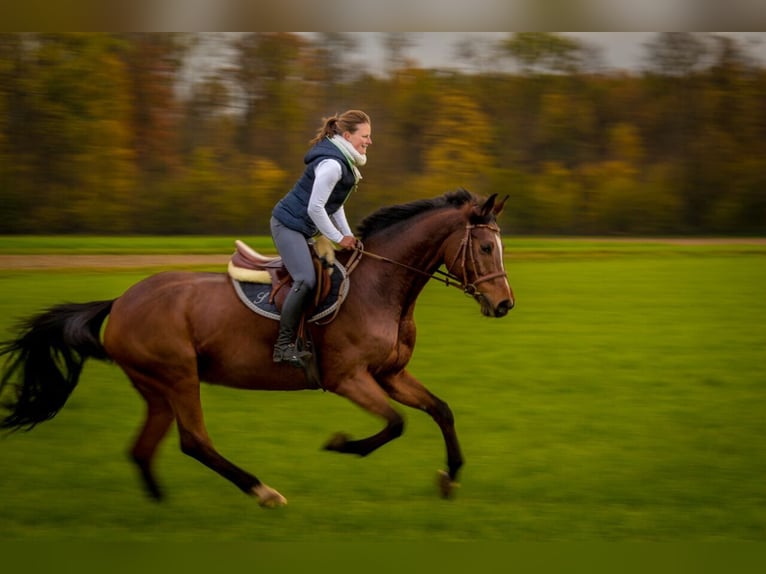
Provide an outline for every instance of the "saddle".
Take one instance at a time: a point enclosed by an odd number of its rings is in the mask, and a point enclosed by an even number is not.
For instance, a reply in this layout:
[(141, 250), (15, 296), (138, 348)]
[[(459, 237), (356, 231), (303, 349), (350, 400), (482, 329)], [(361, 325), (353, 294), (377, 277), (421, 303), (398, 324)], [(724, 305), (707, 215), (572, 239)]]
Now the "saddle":
[[(271, 285), (268, 303), (274, 305), (280, 311), (293, 281), (280, 256), (266, 256), (259, 253), (241, 240), (235, 240), (236, 248), (228, 264), (228, 274), (234, 279), (243, 283), (251, 283), (267, 285)], [(331, 242), (323, 236), (309, 241), (317, 280), (317, 285), (314, 292), (313, 305), (309, 305), (308, 313), (327, 298), (332, 288), (332, 274), (335, 263), (335, 252)]]

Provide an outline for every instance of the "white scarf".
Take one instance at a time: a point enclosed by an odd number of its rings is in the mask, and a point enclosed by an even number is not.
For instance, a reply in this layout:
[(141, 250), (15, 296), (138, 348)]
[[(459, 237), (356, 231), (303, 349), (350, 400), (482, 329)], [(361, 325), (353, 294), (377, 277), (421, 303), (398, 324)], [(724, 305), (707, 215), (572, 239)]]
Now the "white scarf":
[(337, 133), (329, 140), (337, 147), (338, 147), (349, 162), (354, 174), (356, 183), (357, 183), (363, 178), (357, 166), (364, 166), (367, 160), (367, 156), (358, 152), (347, 140)]

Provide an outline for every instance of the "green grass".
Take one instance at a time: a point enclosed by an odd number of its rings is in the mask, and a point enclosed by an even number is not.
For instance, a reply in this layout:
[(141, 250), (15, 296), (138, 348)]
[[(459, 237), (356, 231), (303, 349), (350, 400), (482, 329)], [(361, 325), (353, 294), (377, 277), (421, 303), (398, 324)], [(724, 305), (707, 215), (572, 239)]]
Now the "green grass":
[[(170, 498), (160, 506), (147, 500), (125, 453), (142, 417), (142, 402), (117, 367), (90, 362), (71, 400), (56, 418), (31, 431), (0, 438), (0, 534), (4, 540), (193, 541), (570, 541), (677, 541), (764, 540), (766, 536), (766, 417), (766, 328), (766, 248), (739, 246), (651, 247), (636, 251), (595, 241), (585, 251), (579, 241), (555, 243), (561, 255), (536, 251), (521, 257), (509, 242), (508, 270), (519, 306), (501, 321), (482, 318), (475, 302), (439, 284), (430, 285), (417, 306), (418, 344), (410, 369), (454, 410), (466, 461), (457, 498), (446, 502), (436, 496), (435, 471), (443, 466), (444, 446), (437, 427), (422, 413), (403, 408), (408, 425), (403, 436), (363, 460), (320, 451), (329, 434), (342, 429), (358, 437), (377, 431), (381, 423), (341, 398), (323, 392), (259, 393), (204, 386), (203, 400), (209, 432), (221, 452), (282, 492), (290, 500), (286, 508), (268, 512), (202, 465), (180, 453), (175, 433), (162, 446), (156, 470)], [(0, 337), (7, 338), (14, 318), (59, 301), (113, 297), (147, 273), (74, 271), (54, 273), (0, 271)]]
[[(519, 258), (531, 256), (544, 257), (612, 256), (620, 254), (640, 255), (698, 254), (707, 255), (714, 254), (766, 253), (766, 246), (762, 239), (709, 240), (692, 238), (685, 241), (681, 238), (643, 238), (639, 239), (593, 238), (506, 237), (506, 242), (512, 249), (513, 256)], [(58, 236), (0, 235), (0, 254), (190, 254), (211, 254), (228, 253), (233, 250), (234, 238), (210, 236), (84, 236), (72, 235)], [(256, 249), (266, 252), (274, 252), (272, 239), (267, 236), (241, 236), (243, 240)]]
[[(229, 253), (233, 251), (235, 238), (210, 236), (168, 236), (164, 237), (150, 236), (117, 237), (68, 235), (64, 236), (7, 236), (0, 236), (0, 254), (182, 254), (186, 253), (197, 254), (210, 254)], [(273, 241), (267, 236), (243, 237), (239, 237), (257, 250), (274, 251)]]

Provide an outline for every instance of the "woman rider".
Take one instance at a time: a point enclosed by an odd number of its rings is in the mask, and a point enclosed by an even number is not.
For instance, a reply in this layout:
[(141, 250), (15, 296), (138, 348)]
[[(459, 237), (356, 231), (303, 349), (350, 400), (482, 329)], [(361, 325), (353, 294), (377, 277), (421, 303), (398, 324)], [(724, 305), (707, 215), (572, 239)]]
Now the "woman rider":
[(304, 159), (305, 170), (292, 189), (274, 206), (270, 223), (273, 241), (294, 283), (283, 304), (278, 335), (273, 354), (274, 362), (286, 362), (300, 367), (311, 355), (308, 351), (296, 349), (296, 340), (298, 325), (309, 296), (315, 287), (317, 281), (308, 242), (311, 237), (320, 233), (344, 249), (354, 249), (356, 241), (347, 221), (343, 205), (362, 177), (358, 168), (365, 165), (367, 147), (372, 143), (370, 118), (364, 111), (350, 110), (324, 119)]

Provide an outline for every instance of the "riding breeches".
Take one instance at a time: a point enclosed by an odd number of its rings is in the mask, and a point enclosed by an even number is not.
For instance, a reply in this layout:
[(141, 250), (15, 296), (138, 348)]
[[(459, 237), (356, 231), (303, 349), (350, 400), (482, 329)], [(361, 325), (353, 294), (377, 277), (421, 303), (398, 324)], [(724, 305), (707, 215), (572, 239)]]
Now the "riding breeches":
[(301, 281), (312, 291), (316, 285), (316, 279), (313, 261), (306, 237), (301, 233), (285, 226), (273, 217), (270, 221), (271, 231), (273, 240), (286, 268), (297, 285)]

